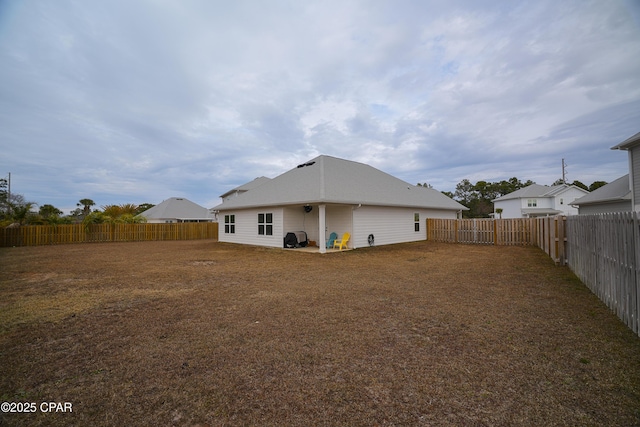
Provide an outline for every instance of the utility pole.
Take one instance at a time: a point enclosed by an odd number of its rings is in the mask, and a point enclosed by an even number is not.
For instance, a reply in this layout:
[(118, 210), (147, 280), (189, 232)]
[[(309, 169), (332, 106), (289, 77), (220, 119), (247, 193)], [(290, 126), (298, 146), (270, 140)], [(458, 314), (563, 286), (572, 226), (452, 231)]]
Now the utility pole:
[(8, 215), (10, 214), (10, 202), (11, 192), (10, 187), (11, 177), (11, 173), (8, 173), (8, 177), (0, 178), (0, 182), (2, 194), (2, 204), (1, 213)]
[(565, 185), (566, 183), (566, 165), (565, 160), (566, 159), (562, 158), (562, 180)]
[(8, 179), (7, 196), (7, 212), (10, 216), (11, 212), (11, 187), (11, 174), (9, 171), (8, 175)]

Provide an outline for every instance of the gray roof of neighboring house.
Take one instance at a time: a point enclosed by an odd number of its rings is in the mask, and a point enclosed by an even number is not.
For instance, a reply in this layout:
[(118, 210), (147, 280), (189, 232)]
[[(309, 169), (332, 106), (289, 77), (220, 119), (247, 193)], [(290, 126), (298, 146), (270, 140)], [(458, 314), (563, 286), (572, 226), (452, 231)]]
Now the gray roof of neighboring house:
[(612, 147), (612, 149), (616, 149), (627, 150), (636, 145), (640, 144), (640, 132), (638, 132), (621, 143), (616, 145), (617, 146)]
[(206, 208), (184, 198), (173, 197), (168, 199), (157, 205), (141, 213), (141, 215), (149, 219), (169, 219), (192, 220), (214, 219), (214, 215)]
[(429, 208), (451, 210), (467, 210), (467, 208), (436, 190), (428, 188), (414, 186), (368, 165), (325, 155), (321, 155), (290, 170), (270, 180), (251, 190), (225, 201), (213, 209), (220, 210), (256, 207), (318, 203), (353, 204), (388, 206)]
[(564, 184), (554, 186), (550, 186), (535, 184), (530, 185), (519, 189), (515, 191), (497, 198), (492, 202), (514, 199), (544, 197), (552, 197), (571, 187), (571, 186)]
[(256, 178), (253, 180), (240, 186), (234, 188), (224, 193), (220, 197), (224, 199), (225, 198), (233, 193), (240, 193), (245, 192), (254, 188), (270, 180), (271, 179), (267, 177), (262, 176)]
[(570, 204), (580, 206), (585, 205), (605, 203), (621, 201), (627, 200), (631, 200), (631, 195), (629, 179), (629, 173), (605, 185), (582, 197), (575, 200)]

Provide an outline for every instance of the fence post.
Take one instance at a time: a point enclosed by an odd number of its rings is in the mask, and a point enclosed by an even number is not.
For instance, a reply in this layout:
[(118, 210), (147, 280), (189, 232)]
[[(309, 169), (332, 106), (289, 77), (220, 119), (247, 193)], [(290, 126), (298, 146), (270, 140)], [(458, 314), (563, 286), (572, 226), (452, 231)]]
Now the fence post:
[(638, 213), (633, 211), (632, 216), (633, 227), (632, 242), (631, 244), (633, 253), (632, 264), (633, 271), (631, 275), (632, 284), (631, 289), (631, 316), (632, 330), (638, 335), (640, 335), (640, 290), (638, 286), (640, 282), (639, 277), (640, 257), (640, 230), (639, 228)]
[(455, 220), (454, 225), (454, 243), (458, 243), (458, 220)]
[(498, 244), (498, 226), (497, 222), (498, 220), (494, 218), (493, 222), (494, 246), (497, 246)]
[(558, 217), (558, 243), (559, 247), (558, 252), (558, 256), (560, 265), (566, 265), (566, 231), (565, 233), (566, 227), (566, 216), (561, 215)]

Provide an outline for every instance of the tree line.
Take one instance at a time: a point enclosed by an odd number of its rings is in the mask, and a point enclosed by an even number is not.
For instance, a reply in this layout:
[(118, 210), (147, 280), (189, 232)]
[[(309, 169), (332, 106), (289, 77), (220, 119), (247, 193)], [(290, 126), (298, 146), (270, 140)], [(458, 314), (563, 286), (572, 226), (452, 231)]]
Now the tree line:
[[(39, 204), (32, 202), (28, 202), (23, 195), (8, 193), (8, 183), (6, 179), (0, 177), (0, 227), (5, 227), (12, 224), (29, 225), (62, 224), (82, 223), (87, 224), (112, 223), (131, 223), (142, 222), (146, 221), (140, 214), (155, 205), (149, 203), (137, 204), (104, 205), (99, 209), (92, 209), (97, 204), (90, 198), (81, 199), (77, 204), (77, 208), (65, 216), (61, 210), (50, 204), (41, 205), (36, 213), (33, 209)], [(468, 179), (464, 179), (457, 184), (454, 192), (442, 192), (466, 207), (470, 210), (462, 213), (465, 218), (488, 218), (493, 211), (493, 200), (527, 186), (535, 183), (530, 180), (523, 182), (515, 177), (507, 180), (492, 182), (481, 180), (474, 184)], [(608, 183), (604, 181), (596, 181), (588, 186), (578, 180), (566, 185), (573, 185), (591, 192)], [(564, 180), (558, 179), (551, 186), (564, 184)], [(419, 183), (416, 185), (431, 188), (428, 183)]]
[(146, 218), (139, 214), (156, 205), (148, 203), (137, 205), (133, 204), (105, 205), (98, 209), (92, 208), (97, 204), (91, 199), (85, 198), (76, 203), (77, 208), (66, 215), (61, 210), (50, 204), (39, 205), (34, 202), (27, 201), (23, 195), (8, 192), (8, 183), (6, 179), (0, 179), (0, 227), (5, 227), (13, 224), (26, 225), (40, 225), (73, 224), (82, 223), (86, 225), (105, 223), (137, 223), (146, 222)]
[[(469, 211), (463, 211), (463, 217), (468, 218), (488, 218), (494, 210), (492, 200), (536, 183), (530, 180), (523, 182), (515, 177), (507, 180), (492, 182), (482, 180), (478, 181), (474, 184), (468, 179), (464, 179), (457, 184), (454, 192), (448, 192), (444, 191), (443, 193), (468, 208)], [(589, 186), (579, 181), (575, 180), (571, 183), (566, 183), (568, 185), (573, 185), (588, 191), (592, 191), (607, 184), (605, 181), (595, 181)], [(561, 178), (552, 184), (552, 186), (560, 185), (565, 183)], [(417, 185), (430, 187), (427, 183)]]

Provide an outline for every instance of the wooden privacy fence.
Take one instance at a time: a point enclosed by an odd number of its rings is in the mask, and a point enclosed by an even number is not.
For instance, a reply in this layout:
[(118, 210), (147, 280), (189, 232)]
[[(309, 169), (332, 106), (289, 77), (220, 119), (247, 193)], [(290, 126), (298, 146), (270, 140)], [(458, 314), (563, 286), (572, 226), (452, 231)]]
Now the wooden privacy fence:
[(73, 243), (104, 242), (147, 241), (173, 240), (218, 239), (218, 222), (203, 222), (198, 223), (137, 224), (94, 224), (87, 226), (82, 224), (64, 225), (52, 225), (24, 226), (13, 228), (6, 228), (0, 229), (0, 247), (49, 245)]
[(640, 336), (640, 218), (637, 212), (613, 213), (614, 214), (564, 216), (524, 219), (465, 219), (461, 220), (427, 219), (427, 240), (456, 243), (506, 245), (534, 245), (540, 247), (558, 264), (567, 264), (580, 280), (612, 310), (627, 326)]
[(591, 291), (595, 294), (629, 327), (640, 336), (640, 234), (638, 213), (632, 212), (611, 214), (570, 216), (567, 221), (567, 263), (570, 268)]
[(427, 219), (427, 240), (455, 243), (496, 245), (534, 245), (543, 249), (556, 263), (563, 264), (565, 260), (565, 246), (564, 225), (565, 217), (561, 216), (533, 218), (495, 219)]

